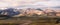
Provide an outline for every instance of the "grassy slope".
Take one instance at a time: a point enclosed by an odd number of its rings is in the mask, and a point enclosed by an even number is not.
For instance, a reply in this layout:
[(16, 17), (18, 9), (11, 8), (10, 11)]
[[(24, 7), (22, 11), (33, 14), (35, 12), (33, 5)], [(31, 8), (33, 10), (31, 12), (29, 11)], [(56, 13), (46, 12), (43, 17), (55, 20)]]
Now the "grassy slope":
[[(43, 16), (43, 19), (41, 15), (41, 17), (27, 17), (15, 18), (4, 20), (0, 20), (0, 24), (9, 24), (7, 23), (12, 24), (24, 24), (24, 22), (30, 23), (27, 25), (55, 25), (55, 21), (57, 21), (52, 18), (49, 18), (45, 17), (45, 19)], [(29, 22), (30, 20), (31, 22), (32, 23)], [(52, 16), (51, 15), (51, 17), (52, 17)]]

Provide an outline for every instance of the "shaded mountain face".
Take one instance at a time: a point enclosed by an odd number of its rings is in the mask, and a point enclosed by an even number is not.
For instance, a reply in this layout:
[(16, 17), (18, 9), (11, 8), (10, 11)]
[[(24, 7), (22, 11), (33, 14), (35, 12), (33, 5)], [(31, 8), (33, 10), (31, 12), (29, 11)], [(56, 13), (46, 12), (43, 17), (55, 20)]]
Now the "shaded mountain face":
[(8, 9), (0, 11), (0, 15), (2, 12), (3, 14), (7, 13), (7, 15), (12, 16), (20, 14), (20, 12), (18, 11), (13, 11), (16, 9), (12, 8), (8, 8)]
[(18, 11), (14, 11), (14, 9), (10, 8), (5, 11), (9, 12), (7, 13), (12, 16), (20, 14), (20, 12)]
[(38, 8), (35, 10), (44, 11), (42, 9)]

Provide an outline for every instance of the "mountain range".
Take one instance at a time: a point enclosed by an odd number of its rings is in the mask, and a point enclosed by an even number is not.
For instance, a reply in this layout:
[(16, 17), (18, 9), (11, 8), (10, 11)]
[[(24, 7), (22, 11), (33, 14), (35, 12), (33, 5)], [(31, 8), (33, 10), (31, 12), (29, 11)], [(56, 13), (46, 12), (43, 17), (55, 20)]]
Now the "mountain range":
[[(2, 10), (0, 10), (0, 15), (6, 15), (13, 16), (21, 14), (27, 15), (25, 14), (29, 13), (33, 14), (34, 12), (35, 14), (38, 13), (37, 14), (41, 12), (42, 10), (42, 12), (46, 12), (46, 11), (43, 10), (39, 8), (33, 9), (33, 8), (21, 9), (9, 8), (8, 9)], [(48, 12), (51, 11), (55, 11), (53, 10), (48, 9), (47, 11)], [(35, 12), (36, 12), (36, 13), (35, 13)]]

